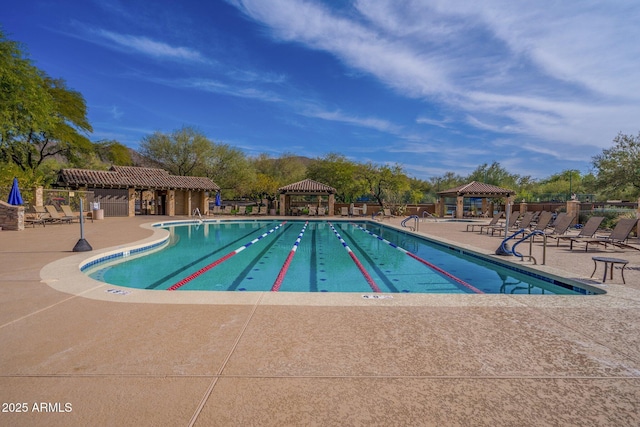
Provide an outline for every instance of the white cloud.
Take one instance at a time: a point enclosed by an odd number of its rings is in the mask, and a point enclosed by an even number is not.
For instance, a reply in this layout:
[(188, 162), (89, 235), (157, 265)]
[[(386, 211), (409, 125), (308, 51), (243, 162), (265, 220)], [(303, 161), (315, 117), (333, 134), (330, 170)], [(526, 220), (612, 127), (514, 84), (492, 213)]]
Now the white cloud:
[[(618, 132), (636, 133), (640, 114), (640, 25), (640, 4), (636, 0), (567, 2), (546, 0), (525, 4), (504, 0), (473, 1), (469, 0), (412, 0), (400, 3), (394, 0), (358, 0), (340, 10), (331, 10), (319, 1), (291, 0), (228, 0), (249, 17), (265, 25), (276, 40), (303, 45), (332, 54), (352, 70), (371, 75), (403, 96), (438, 103), (454, 110), (452, 128), (457, 124), (505, 135), (518, 135), (539, 152), (554, 153), (557, 145), (606, 147)], [(450, 123), (421, 118), (418, 123), (444, 127)]]
[(205, 58), (197, 51), (193, 49), (185, 47), (175, 47), (163, 42), (156, 41), (144, 36), (137, 36), (125, 34), (120, 34), (101, 29), (94, 32), (102, 38), (115, 43), (119, 49), (124, 49), (161, 59), (182, 60), (204, 62)]

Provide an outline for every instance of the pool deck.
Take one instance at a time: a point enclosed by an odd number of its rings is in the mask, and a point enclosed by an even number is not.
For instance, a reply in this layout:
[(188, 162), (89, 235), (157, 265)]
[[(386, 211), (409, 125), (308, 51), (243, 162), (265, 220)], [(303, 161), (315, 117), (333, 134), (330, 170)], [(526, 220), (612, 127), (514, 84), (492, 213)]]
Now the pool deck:
[[(78, 223), (30, 227), (20, 232), (0, 230), (0, 425), (57, 426), (113, 425), (166, 426), (296, 426), (300, 425), (459, 426), (640, 426), (640, 251), (593, 248), (588, 253), (549, 243), (545, 266), (534, 267), (605, 289), (607, 294), (590, 296), (464, 295), (398, 295), (384, 299), (364, 299), (361, 294), (296, 294), (256, 293), (241, 300), (204, 302), (198, 293), (156, 291), (178, 296), (181, 303), (144, 302), (144, 295), (107, 292), (113, 288), (103, 284), (82, 295), (57, 291), (55, 274), (49, 271), (43, 281), (43, 267), (78, 256), (71, 251), (80, 236)], [(85, 236), (95, 252), (150, 238), (152, 231), (140, 225), (168, 217), (109, 218), (86, 223)], [(492, 255), (501, 239), (464, 231), (468, 222), (422, 222), (419, 233)], [(593, 255), (628, 259), (624, 285), (616, 268), (613, 279), (602, 285), (602, 265), (592, 280)], [(541, 247), (537, 242), (532, 252), (540, 261)], [(14, 412), (25, 403), (27, 412)], [(400, 224), (400, 217), (384, 223)], [(70, 280), (61, 272), (59, 282)]]

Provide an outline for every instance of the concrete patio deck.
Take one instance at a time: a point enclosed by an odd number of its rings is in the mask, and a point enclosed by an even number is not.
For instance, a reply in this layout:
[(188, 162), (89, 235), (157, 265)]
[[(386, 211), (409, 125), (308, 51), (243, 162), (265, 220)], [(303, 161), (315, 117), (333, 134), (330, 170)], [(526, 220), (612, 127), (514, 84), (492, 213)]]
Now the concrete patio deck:
[[(363, 299), (360, 294), (288, 294), (258, 293), (245, 302), (208, 304), (181, 296), (182, 304), (163, 304), (138, 301), (134, 292), (101, 300), (60, 292), (42, 281), (41, 270), (48, 264), (74, 255), (71, 251), (79, 237), (79, 225), (58, 224), (0, 233), (0, 425), (33, 426), (139, 425), (144, 426), (296, 426), (300, 425), (459, 426), (640, 426), (640, 251), (568, 250), (568, 246), (549, 246), (546, 265), (535, 268), (581, 280), (606, 290), (608, 294), (589, 296), (465, 295), (399, 295), (393, 299)], [(140, 224), (171, 219), (166, 217), (109, 218), (86, 224), (85, 235), (95, 252), (150, 237), (151, 231)], [(447, 222), (420, 222), (420, 233), (492, 254), (501, 242), (498, 238), (464, 231), (467, 223)], [(595, 254), (629, 259), (624, 286), (616, 269), (613, 280), (600, 285), (601, 269), (595, 279), (589, 279)], [(539, 256), (542, 248), (536, 243), (533, 254)]]

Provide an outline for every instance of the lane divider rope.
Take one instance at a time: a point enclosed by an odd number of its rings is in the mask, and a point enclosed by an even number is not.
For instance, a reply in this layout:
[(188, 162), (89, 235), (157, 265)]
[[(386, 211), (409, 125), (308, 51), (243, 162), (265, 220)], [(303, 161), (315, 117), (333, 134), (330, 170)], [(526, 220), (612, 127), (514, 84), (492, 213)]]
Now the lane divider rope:
[(358, 259), (351, 249), (338, 232), (335, 228), (331, 222), (328, 222), (329, 225), (342, 244), (345, 249), (348, 253), (367, 281), (374, 292), (382, 292), (381, 290), (372, 278)]
[(467, 288), (476, 293), (485, 293), (472, 285), (435, 265), (421, 258), (405, 249), (374, 233), (370, 231), (355, 223), (350, 223), (357, 227), (361, 230), (378, 239), (392, 247), (400, 251), (413, 258), (439, 273), (445, 276)]
[(290, 264), (296, 252), (308, 224), (308, 221), (306, 221), (297, 238), (275, 281), (270, 291), (278, 292), (280, 288)]
[(246, 249), (250, 246), (272, 233), (284, 225), (287, 221), (284, 221), (277, 226), (266, 232), (244, 245), (238, 248), (215, 261), (202, 268), (189, 276), (181, 280), (170, 287), (166, 290), (173, 291), (181, 287), (187, 283), (213, 268), (240, 252)]

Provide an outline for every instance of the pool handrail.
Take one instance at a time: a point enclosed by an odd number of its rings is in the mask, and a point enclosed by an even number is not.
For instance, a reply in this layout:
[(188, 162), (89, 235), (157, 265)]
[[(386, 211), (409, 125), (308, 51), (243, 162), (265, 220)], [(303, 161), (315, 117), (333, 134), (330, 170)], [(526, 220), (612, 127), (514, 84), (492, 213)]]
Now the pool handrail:
[[(416, 215), (412, 215), (402, 220), (401, 225), (402, 227), (409, 228), (413, 231), (418, 231), (419, 229), (419, 217)], [(414, 224), (416, 224), (412, 227), (407, 227), (406, 223), (413, 218), (414, 220)]]
[(526, 257), (533, 261), (534, 264), (537, 264), (536, 258), (532, 256), (532, 242), (536, 235), (543, 235), (543, 254), (542, 265), (545, 265), (546, 261), (546, 249), (547, 235), (543, 231), (535, 230), (525, 235), (512, 246), (511, 250), (514, 255), (521, 258), (521, 261), (523, 261), (525, 256), (518, 252), (516, 252), (516, 246), (525, 241), (529, 239), (530, 245), (529, 249), (529, 253)]

